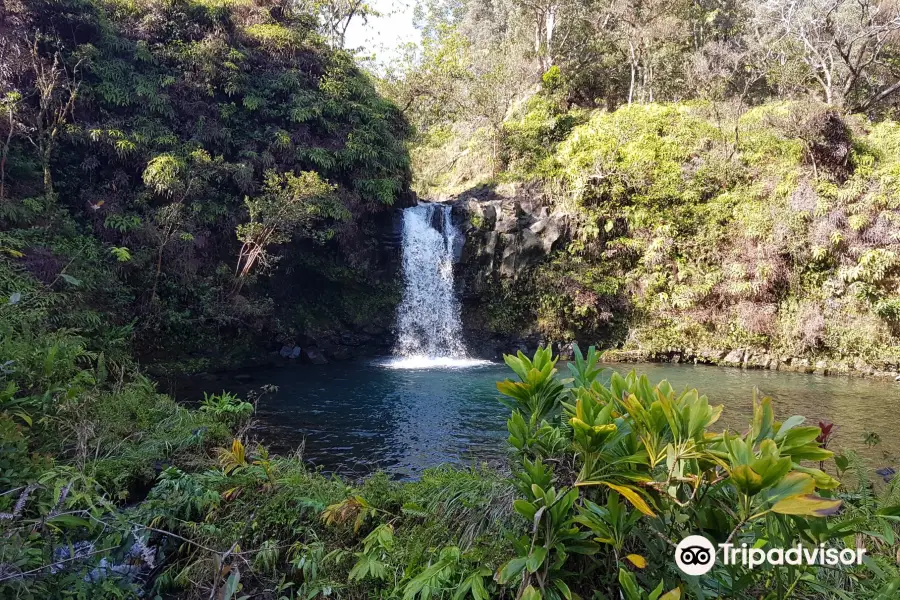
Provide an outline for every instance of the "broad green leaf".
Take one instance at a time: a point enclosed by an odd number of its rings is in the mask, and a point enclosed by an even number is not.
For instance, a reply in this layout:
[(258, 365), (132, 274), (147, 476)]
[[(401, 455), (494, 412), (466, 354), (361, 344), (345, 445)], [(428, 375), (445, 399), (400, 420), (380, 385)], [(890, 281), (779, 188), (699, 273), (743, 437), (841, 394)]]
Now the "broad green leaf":
[(779, 428), (774, 438), (777, 441), (781, 441), (790, 430), (797, 426), (802, 425), (806, 418), (798, 415), (794, 415), (783, 422)]
[(542, 600), (542, 596), (541, 592), (537, 589), (530, 585), (521, 593), (520, 600)]
[(816, 488), (820, 489), (829, 490), (836, 489), (840, 486), (840, 482), (823, 471), (819, 469), (806, 467), (797, 464), (793, 465), (793, 470), (809, 475), (814, 479)]
[(534, 519), (537, 509), (532, 503), (522, 499), (518, 499), (514, 501), (514, 509), (520, 514), (530, 521)]
[(530, 573), (535, 573), (542, 565), (547, 555), (547, 547), (536, 545), (531, 552), (526, 561), (526, 567)]
[(48, 519), (47, 523), (58, 527), (67, 528), (71, 528), (90, 527), (90, 522), (82, 518), (75, 515), (61, 515)]
[(13, 415), (18, 417), (28, 425), (29, 427), (33, 426), (33, 421), (31, 416), (25, 411), (17, 410), (18, 411), (13, 411)]
[(757, 443), (772, 436), (774, 423), (774, 412), (772, 406), (772, 399), (768, 396), (759, 401), (754, 396), (754, 412), (750, 438), (751, 443)]
[(627, 600), (642, 600), (642, 595), (639, 587), (633, 574), (627, 571), (623, 568), (619, 568), (618, 580), (620, 585), (620, 589), (626, 599)]
[(565, 549), (566, 553), (589, 555), (593, 555), (600, 551), (597, 544), (587, 540), (582, 541), (566, 542)]
[(554, 579), (554, 585), (559, 591), (562, 596), (565, 600), (572, 600), (572, 593), (569, 588), (567, 584), (561, 579)]
[(740, 465), (732, 469), (730, 479), (737, 489), (741, 492), (751, 496), (756, 494), (763, 488), (763, 478), (748, 465)]
[(519, 574), (525, 567), (527, 559), (526, 557), (517, 557), (506, 563), (499, 571), (497, 575), (498, 582), (502, 584), (506, 584)]
[(850, 466), (850, 462), (848, 457), (842, 454), (840, 455), (835, 455), (834, 458), (835, 464), (838, 470), (842, 472), (847, 470)]
[(811, 494), (815, 489), (815, 481), (810, 475), (800, 472), (794, 471), (789, 473), (778, 483), (765, 492), (765, 499), (770, 502), (776, 502), (793, 496)]
[(240, 582), (240, 575), (238, 570), (232, 570), (232, 571), (225, 583), (220, 593), (222, 600), (232, 600), (237, 592), (241, 589)]

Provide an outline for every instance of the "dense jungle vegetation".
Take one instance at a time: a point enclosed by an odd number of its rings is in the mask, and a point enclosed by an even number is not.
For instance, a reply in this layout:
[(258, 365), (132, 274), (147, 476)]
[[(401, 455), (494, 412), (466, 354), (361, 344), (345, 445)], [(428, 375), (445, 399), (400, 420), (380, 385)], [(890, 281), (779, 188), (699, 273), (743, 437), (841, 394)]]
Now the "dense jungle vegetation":
[[(205, 357), (221, 358), (254, 342), (260, 332), (290, 334), (293, 322), (311, 326), (317, 318), (350, 319), (378, 307), (370, 237), (373, 220), (408, 190), (409, 163), (404, 138), (409, 128), (399, 110), (376, 93), (371, 79), (359, 71), (350, 56), (328, 46), (313, 13), (246, 2), (72, 2), (8, 2), (1, 12), (4, 140), (0, 173), (0, 211), (4, 226), (1, 241), (3, 291), (22, 299), (16, 311), (21, 322), (48, 316), (55, 328), (75, 328), (109, 357), (134, 347), (141, 355), (162, 358), (195, 354), (198, 369)], [(274, 284), (265, 276), (286, 256)]]
[(420, 7), (424, 41), (388, 72), (386, 88), (417, 127), (412, 152), (416, 188), (421, 195), (489, 198), (491, 190), (513, 187), (512, 198), (540, 197), (546, 206), (569, 215), (569, 241), (541, 266), (514, 279), (498, 277), (482, 303), (494, 330), (535, 333), (544, 340), (598, 342), (649, 351), (684, 351), (685, 355), (749, 348), (761, 356), (827, 359), (836, 370), (895, 370), (900, 358), (898, 336), (898, 209), (900, 202), (897, 174), (900, 13), (895, 3), (824, 0), (745, 2), (501, 0), (490, 2), (425, 2)]
[[(509, 463), (500, 469), (433, 469), (414, 482), (397, 482), (382, 474), (351, 482), (313, 470), (297, 456), (274, 456), (247, 435), (255, 406), (274, 390), (264, 386), (249, 397), (209, 394), (197, 408), (180, 407), (143, 374), (149, 366), (188, 371), (228, 362), (281, 336), (296, 336), (335, 323), (364, 324), (393, 311), (397, 288), (384, 277), (376, 240), (381, 219), (408, 200), (410, 182), (424, 196), (513, 182), (537, 182), (549, 207), (570, 212), (577, 223), (567, 247), (525, 278), (497, 283), (498, 296), (518, 303), (501, 307), (559, 340), (628, 330), (645, 344), (751, 344), (874, 360), (894, 353), (898, 313), (897, 184), (898, 12), (894, 2), (571, 1), (421, 2), (422, 43), (378, 75), (366, 73), (343, 46), (348, 24), (373, 10), (356, 0), (9, 0), (0, 6), (0, 598), (454, 598), (677, 600), (681, 598), (896, 598), (900, 592), (900, 483), (877, 478), (853, 453), (828, 448), (830, 424), (808, 425), (798, 416), (778, 420), (771, 398), (751, 398), (755, 416), (742, 433), (716, 428), (721, 411), (695, 390), (680, 393), (635, 374), (604, 380), (595, 350), (576, 355), (563, 378), (549, 349), (505, 359), (515, 377), (497, 385), (509, 410)], [(761, 547), (866, 547), (869, 556), (855, 568), (718, 566), (702, 577), (685, 577), (672, 562), (672, 546), (685, 535), (700, 532), (716, 540)]]

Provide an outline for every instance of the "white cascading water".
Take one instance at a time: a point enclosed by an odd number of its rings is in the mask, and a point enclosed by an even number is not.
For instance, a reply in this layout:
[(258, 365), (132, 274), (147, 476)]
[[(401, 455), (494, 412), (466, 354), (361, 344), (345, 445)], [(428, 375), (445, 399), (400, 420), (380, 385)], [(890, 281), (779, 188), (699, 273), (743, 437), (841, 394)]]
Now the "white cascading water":
[(451, 221), (450, 206), (435, 204), (421, 204), (404, 210), (402, 241), (404, 289), (402, 302), (398, 310), (398, 337), (394, 351), (396, 358), (387, 363), (392, 368), (463, 367), (484, 363), (468, 358), (462, 338), (459, 301), (455, 298), (453, 268), (454, 245), (460, 242), (459, 233)]

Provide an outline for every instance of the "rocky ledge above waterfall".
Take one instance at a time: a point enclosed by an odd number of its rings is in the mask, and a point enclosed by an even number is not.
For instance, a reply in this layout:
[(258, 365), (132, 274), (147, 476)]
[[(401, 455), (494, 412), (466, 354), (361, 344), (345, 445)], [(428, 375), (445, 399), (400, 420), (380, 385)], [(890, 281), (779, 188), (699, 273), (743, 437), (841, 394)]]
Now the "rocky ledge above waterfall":
[(462, 317), (467, 346), (472, 353), (489, 358), (496, 358), (504, 352), (533, 348), (543, 340), (536, 330), (526, 327), (502, 327), (496, 316), (500, 291), (514, 289), (518, 281), (526, 279), (554, 251), (563, 247), (568, 238), (573, 219), (569, 214), (550, 210), (543, 194), (536, 187), (520, 184), (505, 184), (500, 186), (478, 188), (442, 202), (451, 205), (453, 219), (464, 240), (455, 264), (455, 288), (463, 306)]

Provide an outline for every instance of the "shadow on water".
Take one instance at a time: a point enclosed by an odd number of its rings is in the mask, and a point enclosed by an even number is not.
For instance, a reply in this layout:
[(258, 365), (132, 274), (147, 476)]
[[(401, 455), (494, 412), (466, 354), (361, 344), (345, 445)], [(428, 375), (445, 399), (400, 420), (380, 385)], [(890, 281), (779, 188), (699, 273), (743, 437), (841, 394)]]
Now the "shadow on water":
[[(469, 464), (504, 458), (508, 410), (497, 401), (496, 382), (513, 375), (504, 364), (490, 363), (465, 368), (411, 369), (386, 368), (385, 363), (372, 362), (301, 366), (253, 371), (253, 382), (193, 381), (177, 395), (184, 400), (196, 399), (204, 391), (230, 390), (241, 394), (267, 383), (279, 386), (278, 394), (264, 398), (257, 409), (255, 435), (277, 452), (289, 453), (304, 445), (304, 458), (328, 471), (360, 475), (380, 468), (400, 478), (414, 477), (424, 469), (444, 463)], [(655, 383), (666, 378), (677, 389), (695, 387), (726, 408), (719, 426), (744, 431), (750, 419), (753, 388), (774, 398), (776, 419), (782, 420), (793, 414), (805, 415), (810, 425), (824, 419), (836, 423), (833, 448), (854, 448), (876, 465), (892, 464), (900, 449), (900, 436), (896, 432), (897, 416), (900, 412), (900, 384), (879, 381), (702, 366), (658, 364), (608, 365), (623, 374), (634, 367)], [(869, 431), (879, 434), (882, 443), (871, 449), (862, 440)]]

